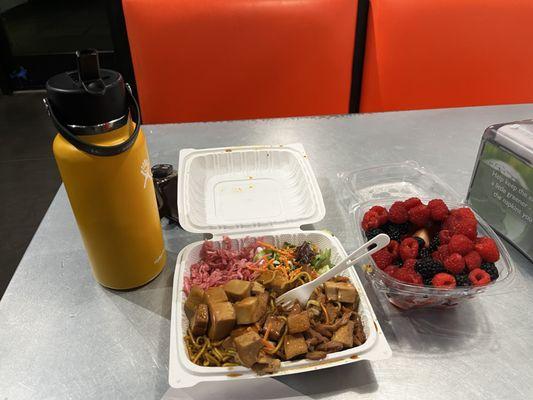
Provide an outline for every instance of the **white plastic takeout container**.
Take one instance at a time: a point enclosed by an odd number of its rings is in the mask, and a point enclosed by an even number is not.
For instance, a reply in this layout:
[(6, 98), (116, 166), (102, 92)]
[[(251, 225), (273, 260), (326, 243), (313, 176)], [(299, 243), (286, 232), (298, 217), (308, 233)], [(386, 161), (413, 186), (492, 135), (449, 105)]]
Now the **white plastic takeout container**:
[[(220, 246), (223, 236), (229, 236), (235, 249), (242, 247), (246, 238), (258, 238), (278, 246), (286, 242), (298, 245), (307, 240), (322, 248), (332, 248), (332, 262), (339, 261), (347, 255), (337, 237), (322, 231), (302, 231), (299, 226), (319, 222), (326, 214), (321, 192), (301, 143), (281, 146), (250, 146), (196, 150), (184, 149), (179, 152), (178, 185), (178, 208), (181, 227), (191, 232), (212, 233), (214, 246)], [(184, 278), (189, 272), (191, 265), (198, 261), (203, 241), (190, 244), (182, 249), (177, 258), (173, 284), (170, 340), (169, 385), (175, 388), (189, 387), (201, 382), (256, 378), (261, 378), (253, 371), (244, 367), (206, 367), (195, 365), (189, 359), (184, 341), (188, 323), (184, 310), (185, 295), (183, 291)], [(359, 312), (363, 322), (367, 340), (363, 345), (328, 355), (324, 360), (303, 360), (282, 362), (280, 372), (262, 377), (279, 376), (317, 370), (359, 361), (385, 359), (391, 357), (391, 350), (382, 331), (358, 276), (352, 268), (345, 272), (359, 292), (360, 298)]]

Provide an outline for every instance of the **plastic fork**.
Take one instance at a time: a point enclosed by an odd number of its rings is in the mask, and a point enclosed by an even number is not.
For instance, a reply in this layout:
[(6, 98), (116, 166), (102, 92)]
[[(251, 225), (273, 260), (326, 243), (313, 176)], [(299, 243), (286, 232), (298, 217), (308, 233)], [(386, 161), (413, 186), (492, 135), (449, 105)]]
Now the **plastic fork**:
[(362, 258), (370, 255), (378, 251), (387, 246), (390, 242), (389, 236), (385, 234), (379, 234), (361, 246), (337, 264), (337, 265), (315, 279), (305, 284), (291, 290), (276, 298), (276, 304), (280, 305), (284, 308), (288, 308), (296, 300), (302, 304), (306, 304), (312, 293), (315, 288), (335, 276), (340, 274), (344, 270), (353, 265)]

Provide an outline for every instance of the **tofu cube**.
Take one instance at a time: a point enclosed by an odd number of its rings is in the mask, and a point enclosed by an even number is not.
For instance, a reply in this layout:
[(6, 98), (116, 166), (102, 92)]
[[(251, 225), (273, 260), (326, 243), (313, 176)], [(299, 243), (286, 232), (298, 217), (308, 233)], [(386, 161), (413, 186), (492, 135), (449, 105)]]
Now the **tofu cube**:
[(243, 334), (234, 338), (235, 345), (239, 359), (243, 365), (250, 368), (258, 360), (259, 352), (264, 346), (259, 335), (254, 331), (250, 330)]
[(288, 360), (300, 355), (307, 353), (308, 348), (304, 337), (300, 334), (294, 335), (285, 335), (284, 342), (283, 346), (286, 360)]
[(272, 281), (275, 275), (274, 271), (270, 270), (265, 270), (267, 271), (263, 271), (257, 279), (257, 283), (258, 282), (263, 285), (266, 285)]
[(276, 273), (274, 278), (267, 286), (271, 288), (274, 291), (278, 293), (282, 293), (288, 290), (289, 281), (288, 280), (285, 276), (278, 272), (279, 273)]
[(208, 304), (210, 306), (216, 303), (220, 303), (227, 302), (229, 301), (223, 288), (221, 287), (213, 287), (206, 290), (204, 296), (204, 303)]
[(264, 286), (259, 283), (255, 281), (253, 282), (252, 283), (251, 290), (251, 294), (253, 295), (257, 295), (261, 294), (265, 292), (265, 290)]
[(337, 285), (338, 301), (342, 303), (354, 303), (358, 300), (358, 296), (357, 292), (355, 288), (351, 283), (345, 282), (338, 282)]
[(205, 334), (207, 330), (209, 321), (209, 317), (208, 306), (205, 304), (199, 304), (191, 320), (191, 330), (192, 334), (196, 336), (200, 336)]
[(265, 292), (257, 296), (257, 306), (255, 310), (254, 317), (254, 321), (259, 321), (265, 314), (268, 308), (269, 301), (270, 301), (270, 294)]
[(258, 320), (256, 311), (258, 306), (258, 297), (248, 297), (244, 299), (235, 303), (234, 305), (236, 317), (237, 324), (242, 325), (254, 323)]
[(337, 282), (329, 281), (328, 281), (324, 283), (324, 290), (328, 301), (338, 301), (337, 285), (336, 287)]
[(208, 332), (209, 339), (217, 341), (224, 338), (230, 334), (235, 325), (236, 318), (234, 309), (232, 304), (228, 302), (222, 302), (209, 305), (210, 321)]
[(192, 318), (199, 304), (204, 303), (204, 290), (197, 286), (193, 286), (190, 291), (184, 305), (185, 313), (189, 320)]
[(353, 347), (354, 321), (349, 321), (346, 325), (341, 326), (333, 335), (331, 340), (337, 342), (342, 343), (344, 348), (349, 348)]
[(347, 282), (337, 282), (329, 281), (324, 284), (325, 293), (328, 301), (338, 301), (344, 303), (355, 303), (358, 298), (357, 292), (355, 288), (351, 283)]
[(310, 328), (310, 322), (309, 317), (307, 311), (303, 311), (296, 314), (290, 314), (287, 319), (288, 331), (289, 334), (302, 333)]
[(266, 319), (264, 326), (265, 331), (269, 325), (270, 327), (270, 331), (269, 335), (267, 339), (275, 340), (279, 340), (282, 334), (283, 330), (285, 326), (285, 320), (280, 317), (270, 316)]
[(224, 285), (224, 290), (228, 298), (232, 301), (238, 301), (250, 296), (251, 294), (251, 286), (252, 286), (251, 282), (247, 281), (234, 279), (235, 280), (231, 280)]

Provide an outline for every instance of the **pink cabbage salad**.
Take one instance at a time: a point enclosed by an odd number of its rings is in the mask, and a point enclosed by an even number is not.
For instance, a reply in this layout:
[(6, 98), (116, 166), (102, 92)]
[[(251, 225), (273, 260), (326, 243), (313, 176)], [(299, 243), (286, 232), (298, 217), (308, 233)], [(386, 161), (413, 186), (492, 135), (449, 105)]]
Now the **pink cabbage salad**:
[(187, 296), (192, 286), (198, 286), (205, 290), (212, 287), (221, 285), (233, 279), (237, 279), (250, 281), (257, 277), (258, 272), (249, 269), (248, 266), (255, 267), (254, 257), (259, 246), (257, 239), (249, 238), (244, 239), (244, 246), (239, 250), (233, 248), (231, 239), (227, 236), (223, 238), (220, 248), (217, 248), (213, 242), (209, 241), (205, 241), (200, 252), (200, 261), (192, 265), (190, 269), (189, 275), (184, 278), (184, 291)]

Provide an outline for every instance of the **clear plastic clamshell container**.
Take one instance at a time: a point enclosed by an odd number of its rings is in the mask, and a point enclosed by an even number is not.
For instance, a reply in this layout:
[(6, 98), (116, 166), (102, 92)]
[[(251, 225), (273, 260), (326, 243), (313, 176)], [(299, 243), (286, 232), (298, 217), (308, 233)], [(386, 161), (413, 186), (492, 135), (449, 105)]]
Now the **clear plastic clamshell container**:
[[(316, 244), (321, 248), (332, 248), (332, 262), (339, 261), (347, 255), (338, 238), (321, 231), (302, 231), (299, 226), (320, 221), (325, 216), (325, 208), (320, 190), (302, 144), (279, 146), (253, 146), (196, 150), (184, 149), (179, 152), (178, 205), (180, 223), (187, 231), (213, 234), (212, 241), (220, 247), (223, 235), (231, 237), (234, 248), (241, 248), (246, 237), (256, 237), (278, 246), (286, 242), (298, 245), (307, 240)], [(204, 381), (222, 381), (260, 377), (253, 371), (244, 367), (205, 367), (196, 365), (189, 359), (184, 340), (188, 324), (184, 311), (185, 295), (183, 291), (184, 278), (189, 272), (191, 266), (199, 260), (202, 241), (189, 244), (178, 254), (173, 283), (170, 342), (169, 383), (174, 388), (188, 387)], [(360, 298), (359, 312), (363, 322), (367, 340), (363, 345), (328, 355), (325, 359), (317, 361), (303, 360), (282, 362), (280, 371), (267, 377), (306, 372), (364, 360), (376, 360), (390, 357), (391, 351), (355, 270), (349, 269), (346, 274), (359, 292)]]
[[(442, 198), (450, 209), (469, 206), (458, 199), (459, 195), (448, 185), (412, 160), (403, 163), (391, 164), (350, 172), (339, 173), (342, 187), (341, 196), (343, 197), (356, 238), (357, 243), (363, 243), (367, 240), (361, 225), (364, 214), (372, 207), (378, 205), (388, 208), (396, 201), (406, 200), (411, 197), (418, 197), (425, 203), (434, 198)], [(500, 259), (495, 263), (500, 275), (496, 281), (484, 286), (457, 287), (453, 289), (440, 289), (428, 286), (419, 286), (399, 281), (377, 268), (371, 257), (367, 257), (367, 263), (372, 267), (366, 268), (366, 275), (376, 289), (384, 294), (391, 303), (402, 309), (433, 307), (445, 308), (454, 306), (483, 292), (501, 292), (506, 290), (512, 282), (515, 275), (515, 270), (507, 251), (500, 239), (488, 224), (473, 210), (478, 222), (478, 236), (489, 236), (496, 242), (500, 252)]]

